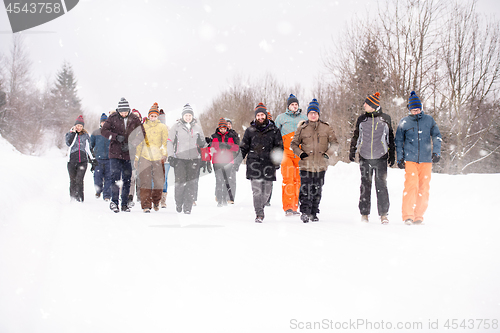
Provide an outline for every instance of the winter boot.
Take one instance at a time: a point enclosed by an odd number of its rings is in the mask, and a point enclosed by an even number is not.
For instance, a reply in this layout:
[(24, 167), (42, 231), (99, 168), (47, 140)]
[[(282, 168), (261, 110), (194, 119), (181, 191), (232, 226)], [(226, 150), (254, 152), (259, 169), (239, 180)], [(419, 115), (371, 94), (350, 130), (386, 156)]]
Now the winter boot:
[(143, 212), (145, 213), (149, 213), (152, 211), (148, 208), (144, 209), (143, 208)]
[(110, 208), (113, 212), (117, 213), (119, 212), (119, 208), (118, 208), (117, 204), (112, 201), (110, 203)]
[(160, 204), (158, 203), (153, 203), (153, 208), (155, 211), (159, 211), (160, 207)]
[(407, 219), (403, 222), (407, 225), (412, 225), (413, 221), (412, 219)]
[(416, 220), (412, 223), (415, 225), (422, 225), (423, 223), (424, 222), (420, 219)]
[(167, 196), (167, 192), (162, 192), (161, 203), (161, 208), (167, 208), (166, 201)]
[(380, 218), (382, 224), (387, 224), (389, 223), (389, 219), (388, 219), (387, 215), (382, 215)]
[(361, 222), (365, 222), (367, 223), (369, 222), (368, 215), (362, 215), (361, 218)]
[(256, 216), (255, 222), (258, 223), (262, 223), (264, 218), (263, 216)]
[(307, 214), (303, 213), (302, 212), (301, 219), (303, 223), (308, 223), (309, 221), (309, 216)]
[(290, 217), (294, 215), (294, 213), (292, 209), (289, 209), (285, 211), (285, 216)]
[(311, 218), (312, 223), (313, 222), (315, 222), (319, 221), (319, 219), (316, 214), (313, 214)]
[(124, 212), (129, 212), (131, 211), (128, 205), (125, 205), (121, 207), (121, 210)]

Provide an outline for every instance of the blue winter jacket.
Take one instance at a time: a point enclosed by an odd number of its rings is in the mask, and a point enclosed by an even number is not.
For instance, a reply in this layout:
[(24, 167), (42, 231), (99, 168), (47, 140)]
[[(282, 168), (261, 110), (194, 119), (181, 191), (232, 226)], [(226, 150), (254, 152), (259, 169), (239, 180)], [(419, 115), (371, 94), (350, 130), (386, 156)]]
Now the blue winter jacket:
[(442, 138), (438, 127), (434, 119), (429, 115), (424, 114), (423, 111), (419, 114), (415, 115), (410, 115), (402, 119), (399, 124), (396, 133), (395, 142), (398, 161), (402, 159), (413, 162), (420, 163), (432, 163), (432, 152), (440, 156)]
[(109, 151), (110, 139), (106, 138), (101, 135), (101, 128), (95, 130), (92, 134), (90, 138), (90, 146), (94, 153), (94, 156), (98, 159), (109, 159)]

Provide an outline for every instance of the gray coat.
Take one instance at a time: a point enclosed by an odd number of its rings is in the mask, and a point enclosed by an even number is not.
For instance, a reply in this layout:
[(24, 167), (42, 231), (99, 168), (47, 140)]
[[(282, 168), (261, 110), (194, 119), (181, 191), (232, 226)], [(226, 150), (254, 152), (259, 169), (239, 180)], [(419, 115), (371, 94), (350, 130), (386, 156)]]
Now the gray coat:
[(169, 134), (167, 144), (167, 148), (168, 156), (172, 156), (176, 158), (189, 160), (196, 159), (200, 159), (201, 157), (198, 147), (202, 148), (206, 146), (205, 136), (201, 127), (194, 118), (189, 125), (180, 118), (172, 127), (169, 131)]

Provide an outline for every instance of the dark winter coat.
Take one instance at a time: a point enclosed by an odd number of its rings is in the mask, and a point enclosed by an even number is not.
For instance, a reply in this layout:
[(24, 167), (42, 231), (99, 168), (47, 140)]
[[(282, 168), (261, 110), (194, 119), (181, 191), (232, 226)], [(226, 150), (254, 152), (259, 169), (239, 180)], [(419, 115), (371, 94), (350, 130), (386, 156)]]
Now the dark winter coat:
[(215, 133), (211, 137), (212, 139), (210, 147), (210, 151), (212, 156), (212, 163), (217, 164), (234, 164), (234, 153), (238, 152), (239, 146), (235, 143), (236, 139), (233, 134), (229, 131), (223, 134), (219, 130), (219, 128), (217, 128)]
[(68, 162), (73, 162), (77, 163), (84, 162), (88, 162), (89, 158), (93, 160), (93, 155), (90, 149), (90, 137), (87, 131), (84, 130), (78, 134), (79, 133), (74, 132), (70, 132), (66, 133), (65, 138), (66, 143), (69, 148), (68, 153)]
[(395, 142), (397, 151), (397, 156), (398, 160), (405, 159), (403, 160), (419, 163), (432, 163), (432, 152), (440, 156), (442, 138), (438, 127), (434, 119), (429, 115), (424, 114), (423, 111), (416, 115), (410, 115), (402, 119), (399, 124), (397, 129)]
[(93, 152), (95, 157), (102, 160), (109, 159), (109, 151), (110, 139), (106, 138), (101, 135), (101, 128), (97, 128), (92, 134), (90, 138), (90, 146)]
[(358, 117), (352, 139), (351, 138), (350, 151), (351, 155), (354, 156), (356, 150), (363, 159), (378, 159), (380, 158), (389, 159), (389, 161), (394, 161), (395, 154), (394, 135), (391, 122), (391, 117), (380, 110), (370, 113), (368, 112)]
[[(314, 122), (308, 121), (300, 121), (294, 135), (294, 136), (291, 142), (291, 148), (295, 155), (299, 156), (303, 153), (309, 155), (299, 161), (299, 169), (314, 172), (326, 171), (329, 165), (329, 158), (333, 156), (338, 148), (338, 143), (332, 127), (327, 123), (320, 120)], [(328, 157), (328, 160), (324, 155), (325, 153)]]
[(280, 166), (283, 155), (283, 143), (280, 131), (273, 122), (266, 119), (263, 126), (258, 127), (254, 121), (251, 122), (250, 126), (246, 129), (240, 145), (240, 149), (243, 158), (247, 157), (246, 168), (246, 179), (261, 179), (271, 181), (276, 181), (276, 170)]
[[(134, 113), (130, 113), (126, 119), (122, 117), (117, 111), (116, 113), (111, 114), (103, 125), (101, 131), (101, 135), (106, 138), (110, 139), (109, 156), (110, 159), (117, 159), (130, 160), (129, 144), (135, 146), (143, 140), (145, 133), (141, 120)], [(116, 139), (119, 135), (125, 137), (124, 141), (120, 142)], [(130, 135), (138, 126), (142, 130), (136, 131), (137, 135)]]

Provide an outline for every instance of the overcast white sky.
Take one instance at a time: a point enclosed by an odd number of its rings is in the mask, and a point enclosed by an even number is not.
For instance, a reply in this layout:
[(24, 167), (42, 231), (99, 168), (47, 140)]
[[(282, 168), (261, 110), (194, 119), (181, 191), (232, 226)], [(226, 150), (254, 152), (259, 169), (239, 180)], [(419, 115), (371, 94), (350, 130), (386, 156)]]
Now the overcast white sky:
[[(269, 72), (275, 75), (281, 82), (298, 83), (309, 90), (318, 76), (323, 71), (322, 52), (329, 47), (355, 13), (376, 7), (375, 0), (306, 0), (275, 1), (271, 0), (236, 1), (218, 0), (195, 1), (187, 0), (124, 0), (120, 1), (80, 0), (77, 6), (65, 15), (45, 24), (23, 32), (28, 52), (33, 62), (33, 79), (43, 81), (48, 77), (53, 78), (65, 59), (72, 65), (79, 84), (79, 93), (86, 111), (97, 114), (115, 109), (121, 96), (128, 99), (132, 107), (144, 114), (155, 101), (160, 107), (177, 115), (186, 102), (190, 103), (199, 114), (236, 75), (258, 78)], [(5, 54), (10, 51), (12, 32), (3, 6), (0, 10), (0, 52)], [(478, 0), (478, 11), (493, 14), (500, 18), (500, 0)], [(302, 96), (298, 96), (302, 104), (308, 103)]]

